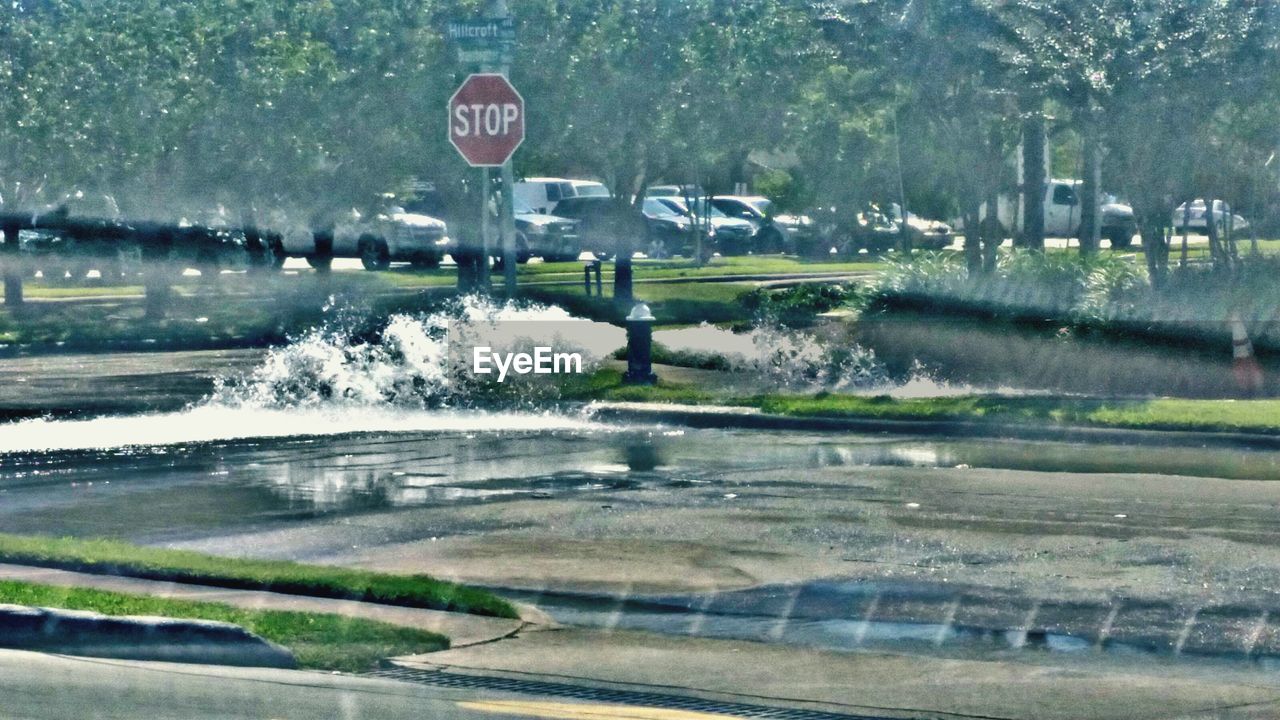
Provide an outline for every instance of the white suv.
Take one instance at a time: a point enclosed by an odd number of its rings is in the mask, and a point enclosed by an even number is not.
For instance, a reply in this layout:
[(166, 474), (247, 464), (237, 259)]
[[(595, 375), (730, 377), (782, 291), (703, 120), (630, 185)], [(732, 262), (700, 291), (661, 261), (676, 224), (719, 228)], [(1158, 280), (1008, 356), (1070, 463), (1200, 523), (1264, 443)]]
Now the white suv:
[(516, 182), (513, 187), (517, 205), (522, 205), (540, 214), (553, 214), (556, 206), (560, 200), (575, 197), (613, 197), (607, 186), (597, 181), (557, 178), (535, 177)]
[[(371, 216), (354, 209), (344, 214), (334, 223), (332, 257), (360, 258), (366, 270), (386, 270), (392, 261), (408, 261), (418, 267), (432, 268), (438, 266), (449, 250), (450, 241), (445, 222), (427, 215), (407, 212), (402, 207), (392, 206)], [(327, 266), (331, 258), (318, 255), (312, 231), (299, 227), (283, 234), (283, 255), (303, 257), (315, 267)]]

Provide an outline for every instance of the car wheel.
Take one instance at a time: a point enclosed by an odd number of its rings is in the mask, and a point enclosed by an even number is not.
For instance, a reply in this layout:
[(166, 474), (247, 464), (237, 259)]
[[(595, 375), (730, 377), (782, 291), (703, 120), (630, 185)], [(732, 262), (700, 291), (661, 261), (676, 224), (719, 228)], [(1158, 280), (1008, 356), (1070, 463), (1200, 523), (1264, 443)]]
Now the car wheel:
[(330, 256), (325, 257), (314, 255), (306, 256), (306, 260), (309, 266), (318, 271), (327, 271), (331, 269), (333, 258)]
[(516, 258), (517, 264), (527, 264), (532, 256), (527, 238), (522, 232), (518, 232), (516, 236)]
[(390, 255), (385, 240), (367, 235), (361, 237), (358, 241), (358, 248), (362, 265), (367, 271), (379, 271), (386, 270), (390, 265)]
[(784, 243), (784, 239), (780, 231), (776, 228), (768, 225), (757, 234), (756, 243), (756, 252), (762, 254), (773, 254), (782, 252)]
[(1112, 249), (1126, 249), (1131, 246), (1133, 238), (1133, 234), (1126, 230), (1119, 229), (1117, 230), (1112, 230), (1108, 232), (1108, 238)]
[(208, 280), (217, 277), (220, 271), (220, 267), (216, 253), (211, 250), (200, 250), (193, 261), (194, 269), (198, 271), (203, 279)]
[(259, 261), (259, 268), (266, 271), (275, 272), (281, 270), (287, 258), (287, 254), (284, 248), (282, 240), (279, 236), (272, 235), (268, 237), (264, 238), (264, 252)]

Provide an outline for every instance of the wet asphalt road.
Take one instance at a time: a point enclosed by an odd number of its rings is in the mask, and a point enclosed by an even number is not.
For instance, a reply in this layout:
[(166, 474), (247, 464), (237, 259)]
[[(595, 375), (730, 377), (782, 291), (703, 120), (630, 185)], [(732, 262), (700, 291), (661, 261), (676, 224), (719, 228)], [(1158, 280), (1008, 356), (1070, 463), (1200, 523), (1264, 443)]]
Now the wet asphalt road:
[(550, 432), (397, 433), (217, 442), (182, 446), (6, 455), (0, 459), (0, 531), (120, 537), (140, 542), (233, 554), (426, 572), (508, 589), (569, 622), (844, 648), (885, 643), (929, 648), (959, 643), (1002, 650), (1028, 648), (1072, 651), (1102, 646), (1126, 652), (1265, 658), (1280, 654), (1280, 453), (1231, 450), (1110, 447), (1010, 442), (953, 442), (915, 438), (643, 428), (599, 428)]

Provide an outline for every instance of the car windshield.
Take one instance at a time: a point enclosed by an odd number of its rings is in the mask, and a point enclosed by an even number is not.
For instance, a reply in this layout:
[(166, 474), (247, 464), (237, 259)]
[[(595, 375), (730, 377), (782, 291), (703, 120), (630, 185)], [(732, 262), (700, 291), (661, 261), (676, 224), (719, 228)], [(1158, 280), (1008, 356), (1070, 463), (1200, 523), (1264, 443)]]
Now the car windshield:
[(773, 205), (771, 201), (763, 198), (762, 198), (745, 201), (763, 216), (768, 216), (772, 214)]
[(577, 196), (584, 197), (610, 197), (610, 193), (607, 187), (601, 184), (594, 183), (575, 184), (575, 191)]
[(670, 217), (684, 215), (681, 212), (669, 205), (661, 199), (655, 198), (648, 198), (643, 201), (642, 206), (642, 210), (647, 214), (660, 217)]

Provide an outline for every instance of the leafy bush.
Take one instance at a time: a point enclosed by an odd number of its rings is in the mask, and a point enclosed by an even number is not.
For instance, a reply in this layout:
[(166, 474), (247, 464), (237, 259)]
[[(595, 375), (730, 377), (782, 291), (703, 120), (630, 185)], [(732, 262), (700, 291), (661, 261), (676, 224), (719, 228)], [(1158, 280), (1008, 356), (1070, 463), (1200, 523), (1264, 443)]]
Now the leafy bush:
[[(721, 354), (710, 352), (702, 352), (687, 350), (674, 350), (659, 342), (653, 342), (651, 348), (651, 361), (658, 364), (699, 369), (727, 371), (731, 369), (731, 362)], [(625, 346), (616, 350), (613, 354), (614, 359), (621, 360), (627, 360), (627, 349)]]
[(826, 284), (804, 284), (779, 290), (757, 289), (743, 296), (740, 301), (754, 319), (757, 325), (776, 325), (786, 327), (804, 327), (814, 324), (817, 314), (833, 310), (855, 299), (855, 293), (845, 286)]
[(1017, 250), (1001, 255), (995, 273), (970, 278), (961, 255), (944, 253), (893, 259), (874, 293), (878, 299), (909, 297), (981, 310), (1012, 317), (1053, 317), (1082, 321), (1105, 320), (1114, 317), (1120, 307), (1133, 307), (1134, 299), (1147, 288), (1145, 273), (1139, 266), (1119, 256), (1108, 254), (1087, 258), (1065, 253), (1039, 253)]

